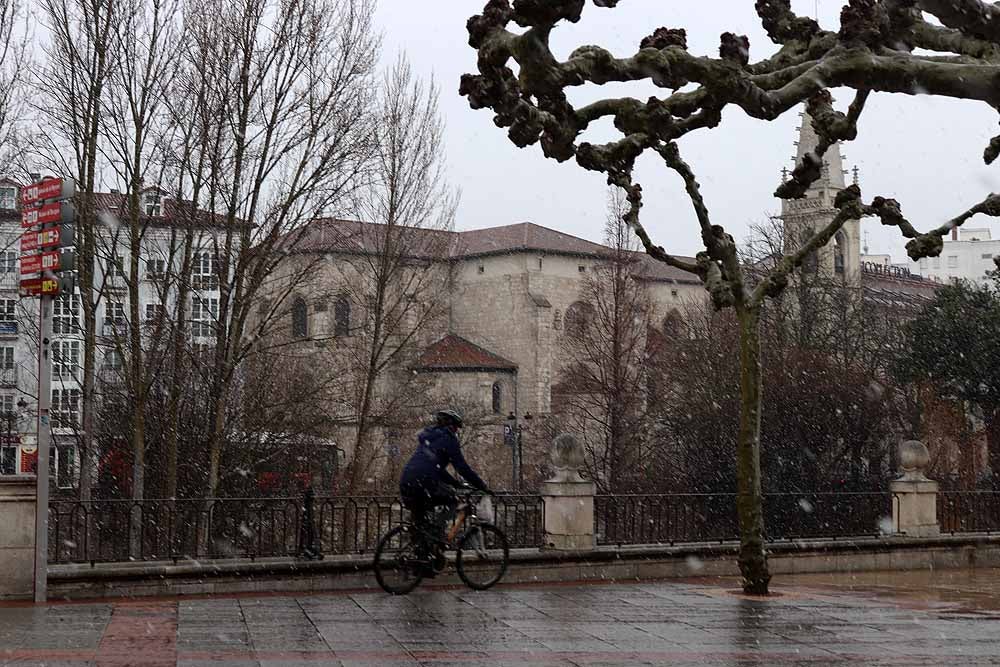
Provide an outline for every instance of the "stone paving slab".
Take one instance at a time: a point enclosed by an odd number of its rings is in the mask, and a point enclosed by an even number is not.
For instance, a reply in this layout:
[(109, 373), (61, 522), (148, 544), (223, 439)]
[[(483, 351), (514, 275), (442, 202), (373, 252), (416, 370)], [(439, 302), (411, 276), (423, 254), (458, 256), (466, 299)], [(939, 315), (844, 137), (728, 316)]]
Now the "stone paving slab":
[(565, 585), (508, 586), (482, 593), (451, 587), (421, 589), (406, 597), (360, 592), (29, 605), (0, 603), (0, 665), (63, 667), (448, 667), (470, 666), (593, 667), (665, 665), (732, 666), (872, 665), (877, 666), (1000, 665), (1000, 570), (980, 570), (965, 572), (884, 573), (860, 576), (802, 575), (777, 579), (772, 598), (743, 597), (732, 579)]

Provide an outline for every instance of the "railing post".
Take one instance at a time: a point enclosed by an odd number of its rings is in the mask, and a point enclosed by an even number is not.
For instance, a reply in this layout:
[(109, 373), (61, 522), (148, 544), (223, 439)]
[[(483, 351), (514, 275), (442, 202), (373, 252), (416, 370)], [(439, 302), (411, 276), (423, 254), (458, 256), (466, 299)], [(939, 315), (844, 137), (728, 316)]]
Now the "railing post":
[(584, 462), (583, 446), (570, 434), (561, 434), (552, 443), (551, 458), (555, 468), (554, 477), (540, 485), (544, 508), (543, 520), (544, 546), (558, 550), (572, 550), (591, 549), (595, 547), (594, 520), (594, 506), (595, 484), (582, 478), (578, 472)]
[(311, 486), (307, 486), (304, 495), (302, 511), (300, 515), (299, 546), (298, 557), (309, 560), (321, 560), (323, 557), (315, 542), (314, 511), (314, 492)]
[(902, 475), (891, 483), (890, 488), (896, 499), (893, 505), (893, 522), (896, 532), (912, 537), (923, 537), (939, 535), (940, 529), (937, 517), (937, 506), (938, 483), (927, 478), (923, 472), (929, 461), (929, 455), (926, 447), (920, 441), (911, 440), (902, 442), (899, 448), (899, 458)]
[(35, 547), (35, 520), (36, 504), (35, 475), (15, 475), (13, 476), (0, 476), (0, 556), (0, 599), (19, 598), (31, 598), (33, 594)]

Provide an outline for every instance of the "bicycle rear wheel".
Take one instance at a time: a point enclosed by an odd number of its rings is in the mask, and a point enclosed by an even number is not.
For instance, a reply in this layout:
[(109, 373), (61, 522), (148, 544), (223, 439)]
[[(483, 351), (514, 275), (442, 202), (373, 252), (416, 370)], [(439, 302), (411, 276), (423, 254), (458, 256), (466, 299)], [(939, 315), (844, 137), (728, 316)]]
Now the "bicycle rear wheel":
[(385, 592), (395, 595), (404, 595), (412, 591), (422, 580), (419, 570), (420, 566), (416, 552), (417, 541), (419, 537), (414, 526), (404, 523), (392, 529), (383, 536), (376, 548), (373, 562), (376, 579)]
[(468, 529), (462, 536), (457, 544), (456, 565), (457, 573), (464, 583), (474, 590), (485, 590), (493, 586), (501, 580), (507, 570), (509, 559), (509, 547), (507, 538), (501, 530), (492, 524), (481, 523)]

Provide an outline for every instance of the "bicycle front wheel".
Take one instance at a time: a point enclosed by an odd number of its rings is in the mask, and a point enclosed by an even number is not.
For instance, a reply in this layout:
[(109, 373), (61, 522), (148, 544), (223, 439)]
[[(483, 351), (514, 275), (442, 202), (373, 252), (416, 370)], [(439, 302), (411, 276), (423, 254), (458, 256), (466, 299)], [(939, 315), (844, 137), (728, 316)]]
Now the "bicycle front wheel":
[(419, 572), (420, 565), (417, 557), (416, 548), (419, 537), (414, 526), (403, 524), (392, 529), (383, 536), (376, 548), (373, 565), (376, 579), (383, 590), (393, 595), (404, 595), (412, 591), (422, 581), (422, 576)]
[(468, 529), (463, 535), (457, 544), (456, 565), (457, 573), (464, 583), (474, 590), (487, 590), (501, 580), (507, 570), (509, 559), (509, 547), (507, 538), (501, 530), (492, 524), (481, 523)]

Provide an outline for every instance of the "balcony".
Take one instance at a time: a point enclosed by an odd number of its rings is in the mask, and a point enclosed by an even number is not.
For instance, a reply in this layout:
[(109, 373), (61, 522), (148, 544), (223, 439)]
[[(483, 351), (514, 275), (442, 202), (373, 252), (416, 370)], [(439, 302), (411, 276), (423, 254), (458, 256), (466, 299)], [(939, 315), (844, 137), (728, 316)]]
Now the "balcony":
[(16, 387), (18, 383), (18, 366), (7, 366), (0, 368), (0, 387)]

